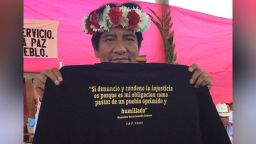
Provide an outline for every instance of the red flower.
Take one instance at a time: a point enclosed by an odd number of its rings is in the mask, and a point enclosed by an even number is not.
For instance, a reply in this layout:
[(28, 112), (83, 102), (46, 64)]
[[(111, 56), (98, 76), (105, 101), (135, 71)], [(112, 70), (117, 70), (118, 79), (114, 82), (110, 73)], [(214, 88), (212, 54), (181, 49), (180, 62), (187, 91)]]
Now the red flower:
[(118, 8), (120, 7), (112, 7), (110, 10), (108, 15), (109, 15), (111, 21), (115, 26), (120, 25), (122, 16), (122, 11)]
[(92, 22), (91, 22), (94, 26), (96, 29), (100, 28), (100, 25), (99, 25), (96, 12), (93, 12), (91, 16), (92, 16)]
[(131, 10), (127, 15), (128, 21), (128, 29), (134, 30), (137, 26), (140, 20), (140, 16), (137, 14), (135, 10)]
[(90, 27), (92, 23), (89, 21), (89, 17), (86, 21), (86, 29), (87, 29), (89, 34), (93, 34), (95, 32), (90, 28), (92, 27)]

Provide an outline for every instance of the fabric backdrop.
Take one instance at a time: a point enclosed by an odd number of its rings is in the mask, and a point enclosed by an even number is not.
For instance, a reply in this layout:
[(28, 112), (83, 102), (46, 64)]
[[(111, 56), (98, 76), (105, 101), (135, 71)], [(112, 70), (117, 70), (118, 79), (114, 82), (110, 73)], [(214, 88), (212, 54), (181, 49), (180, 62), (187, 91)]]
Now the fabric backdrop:
[[(201, 68), (209, 73), (213, 78), (213, 86), (211, 89), (211, 94), (215, 103), (223, 103), (232, 101), (232, 19), (222, 18), (173, 6), (170, 6), (173, 23), (173, 28), (175, 33), (174, 40), (176, 46), (177, 60), (179, 64), (189, 65), (196, 64)], [(59, 20), (58, 39), (58, 59), (40, 59), (24, 58), (24, 72), (39, 72), (51, 67), (59, 67), (59, 62), (62, 61), (66, 65), (94, 64), (100, 62), (95, 58), (90, 41), (91, 36), (83, 33), (81, 23), (83, 16), (88, 15), (90, 11), (110, 1), (106, 0), (95, 0), (91, 1), (87, 0), (67, 0), (63, 1), (55, 0), (48, 1), (44, 0), (24, 0), (24, 19)], [(151, 23), (151, 27), (143, 33), (144, 38), (140, 52), (141, 56), (143, 54), (147, 55), (147, 62), (165, 62), (163, 46), (159, 32), (153, 23)], [(162, 5), (144, 2), (138, 2), (142, 7), (143, 10), (149, 13), (148, 6), (157, 12), (161, 12), (161, 6)], [(111, 0), (111, 2), (124, 2), (127, 0)]]

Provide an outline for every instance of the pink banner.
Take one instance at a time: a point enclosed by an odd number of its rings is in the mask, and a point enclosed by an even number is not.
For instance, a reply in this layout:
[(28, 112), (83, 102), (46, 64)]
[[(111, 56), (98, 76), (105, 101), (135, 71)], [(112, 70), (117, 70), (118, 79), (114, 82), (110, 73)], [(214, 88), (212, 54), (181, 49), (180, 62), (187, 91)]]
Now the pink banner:
[[(179, 64), (189, 65), (195, 63), (210, 74), (213, 78), (213, 87), (210, 89), (215, 103), (224, 102), (232, 102), (232, 20), (217, 17), (176, 7), (170, 7), (173, 21), (173, 28), (175, 32), (174, 40), (176, 45), (177, 60)], [(51, 67), (59, 67), (59, 60), (63, 61), (64, 65), (69, 65), (92, 64), (99, 62), (95, 57), (93, 51), (90, 41), (91, 36), (83, 34), (81, 24), (82, 18), (86, 15), (88, 15), (91, 10), (97, 8), (105, 3), (110, 1), (104, 0), (96, 0), (92, 1), (86, 0), (73, 0), (59, 1), (55, 0), (49, 1), (37, 0), (39, 1), (28, 0), (24, 0), (24, 17), (34, 19), (47, 19), (58, 20), (60, 21), (58, 37), (58, 47), (59, 59), (44, 60), (26, 59), (24, 61), (24, 72), (38, 72)], [(143, 33), (144, 38), (140, 52), (141, 55), (147, 55), (147, 62), (165, 62), (163, 46), (159, 32), (153, 23), (151, 23), (151, 28)], [(137, 2), (142, 6), (143, 10), (149, 13), (148, 7), (149, 7), (159, 13), (161, 12), (161, 5), (143, 2)], [(113, 0), (119, 2), (121, 0)]]

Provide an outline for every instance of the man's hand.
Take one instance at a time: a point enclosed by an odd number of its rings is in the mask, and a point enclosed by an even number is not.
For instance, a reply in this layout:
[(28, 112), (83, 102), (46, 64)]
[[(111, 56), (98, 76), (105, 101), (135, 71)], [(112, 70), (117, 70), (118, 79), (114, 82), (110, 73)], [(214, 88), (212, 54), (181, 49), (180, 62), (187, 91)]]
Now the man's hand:
[(201, 69), (195, 64), (193, 64), (189, 67), (189, 71), (192, 72), (193, 72), (193, 74), (190, 80), (190, 84), (194, 84), (194, 87), (197, 88), (200, 86), (206, 86), (210, 89), (212, 85), (212, 80), (211, 76), (207, 73), (205, 72)]
[(41, 98), (42, 97), (43, 97), (45, 86), (45, 85), (47, 78), (49, 78), (56, 84), (54, 85), (59, 85), (63, 80), (62, 76), (60, 72), (57, 68), (50, 68), (52, 69), (48, 69), (40, 73), (37, 77), (33, 78), (32, 82), (34, 87)]

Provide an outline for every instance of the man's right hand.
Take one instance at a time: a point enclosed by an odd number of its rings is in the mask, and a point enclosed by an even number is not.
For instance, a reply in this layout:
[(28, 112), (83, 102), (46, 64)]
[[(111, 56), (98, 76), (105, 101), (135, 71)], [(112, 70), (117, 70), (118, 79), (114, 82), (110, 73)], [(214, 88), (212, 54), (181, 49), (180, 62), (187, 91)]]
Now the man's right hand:
[(45, 85), (47, 78), (49, 78), (56, 84), (54, 85), (59, 85), (63, 80), (62, 76), (60, 72), (57, 68), (50, 68), (52, 69), (48, 69), (42, 72), (34, 78), (33, 79), (32, 81), (33, 85), (37, 92), (40, 96), (42, 98), (44, 93)]

